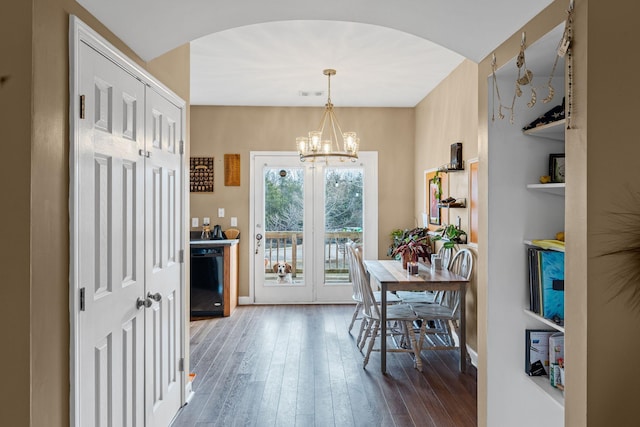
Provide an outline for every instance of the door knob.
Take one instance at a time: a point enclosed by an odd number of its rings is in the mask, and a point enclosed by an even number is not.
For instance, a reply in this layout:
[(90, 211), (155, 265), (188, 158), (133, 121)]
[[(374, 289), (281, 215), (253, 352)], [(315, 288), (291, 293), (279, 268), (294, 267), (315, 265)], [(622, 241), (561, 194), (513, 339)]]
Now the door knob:
[(153, 300), (157, 302), (160, 302), (162, 298), (161, 294), (159, 293), (152, 294), (151, 292), (148, 292), (147, 297), (147, 299), (149, 299)]
[(153, 302), (150, 298), (142, 299), (139, 297), (138, 296), (136, 304), (136, 308), (139, 309), (143, 307), (148, 308), (153, 304)]

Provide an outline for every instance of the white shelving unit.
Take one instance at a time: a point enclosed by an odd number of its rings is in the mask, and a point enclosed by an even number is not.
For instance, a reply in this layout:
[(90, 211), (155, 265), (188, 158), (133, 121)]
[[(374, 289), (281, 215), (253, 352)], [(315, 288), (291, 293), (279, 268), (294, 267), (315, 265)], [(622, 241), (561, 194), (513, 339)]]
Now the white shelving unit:
[(565, 135), (565, 126), (566, 122), (565, 118), (560, 120), (556, 121), (524, 131), (523, 133), (527, 135), (550, 139), (560, 141), (564, 141)]
[[(564, 73), (558, 72), (552, 83), (557, 95), (550, 103), (537, 102), (531, 109), (527, 105), (527, 90), (523, 90), (523, 98), (517, 99), (513, 113), (513, 122), (493, 118), (500, 105), (490, 103), (487, 117), (488, 133), (487, 161), (489, 165), (487, 186), (488, 190), (487, 278), (487, 332), (486, 361), (490, 379), (487, 385), (487, 426), (564, 427), (565, 410), (563, 392), (549, 385), (549, 377), (530, 377), (525, 371), (525, 330), (530, 329), (545, 329), (563, 332), (565, 328), (528, 311), (529, 305), (528, 260), (524, 239), (549, 239), (564, 229), (565, 205), (565, 183), (539, 184), (539, 176), (548, 174), (549, 155), (564, 152), (564, 138), (565, 124), (561, 121), (522, 132), (522, 127), (561, 103), (564, 84)], [(497, 71), (496, 76), (502, 99), (510, 99), (514, 95), (513, 82), (513, 70), (517, 68), (513, 60)], [(548, 37), (543, 53), (538, 51), (539, 58), (547, 56), (553, 61), (558, 41), (562, 35), (562, 27)], [(539, 41), (527, 47), (528, 59), (538, 47)], [(522, 417), (535, 407), (535, 417)], [(489, 100), (494, 83), (488, 78)], [(558, 63), (559, 70), (565, 66)]]
[(551, 386), (549, 380), (548, 376), (532, 376), (534, 377), (529, 377), (533, 383), (539, 387), (543, 391), (545, 395), (549, 396), (551, 399), (561, 407), (564, 408), (564, 395), (562, 391), (558, 389)]
[(565, 193), (565, 183), (548, 183), (546, 184), (527, 184), (527, 188), (531, 190), (541, 191), (544, 192), (564, 197)]
[[(527, 136), (531, 136), (564, 142), (565, 119), (557, 121), (522, 132)], [(530, 376), (529, 379), (542, 389), (542, 391), (563, 408), (564, 408), (564, 396), (563, 391), (551, 386), (548, 376)], [(563, 197), (565, 196), (565, 183), (549, 183), (545, 184), (527, 184), (527, 189)], [(564, 325), (560, 325), (533, 312), (524, 308), (524, 313), (537, 322), (560, 332), (565, 333)], [(526, 245), (536, 246), (531, 240), (524, 240)]]
[(528, 315), (533, 318), (537, 321), (546, 325), (563, 333), (565, 332), (565, 330), (564, 326), (560, 325), (557, 324), (552, 321), (541, 316), (525, 308), (524, 312)]

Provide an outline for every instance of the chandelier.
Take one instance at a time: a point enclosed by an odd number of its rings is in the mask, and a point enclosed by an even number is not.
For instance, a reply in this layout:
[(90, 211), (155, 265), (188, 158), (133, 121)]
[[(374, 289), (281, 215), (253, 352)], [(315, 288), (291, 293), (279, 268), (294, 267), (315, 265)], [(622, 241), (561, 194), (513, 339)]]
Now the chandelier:
[(328, 98), (322, 118), (318, 130), (310, 131), (307, 137), (297, 137), (296, 142), (301, 162), (309, 158), (313, 161), (317, 158), (324, 158), (327, 162), (329, 157), (338, 157), (342, 161), (349, 158), (354, 162), (358, 157), (359, 141), (356, 132), (343, 132), (335, 115), (331, 98), (331, 86), (330, 82), (331, 76), (336, 75), (336, 70), (332, 69), (325, 69), (322, 73), (328, 77)]

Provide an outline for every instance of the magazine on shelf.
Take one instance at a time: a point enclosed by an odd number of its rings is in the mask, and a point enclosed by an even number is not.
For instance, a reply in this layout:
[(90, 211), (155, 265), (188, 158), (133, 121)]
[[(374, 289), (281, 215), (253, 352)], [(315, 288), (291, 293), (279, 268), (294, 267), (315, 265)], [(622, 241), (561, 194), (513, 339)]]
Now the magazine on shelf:
[(564, 252), (543, 249), (530, 245), (527, 249), (527, 259), (529, 294), (529, 310), (537, 314), (553, 321), (559, 324), (563, 324), (564, 318)]
[(526, 329), (525, 344), (525, 372), (531, 376), (548, 376), (549, 372), (549, 338), (558, 331), (553, 330), (535, 329)]

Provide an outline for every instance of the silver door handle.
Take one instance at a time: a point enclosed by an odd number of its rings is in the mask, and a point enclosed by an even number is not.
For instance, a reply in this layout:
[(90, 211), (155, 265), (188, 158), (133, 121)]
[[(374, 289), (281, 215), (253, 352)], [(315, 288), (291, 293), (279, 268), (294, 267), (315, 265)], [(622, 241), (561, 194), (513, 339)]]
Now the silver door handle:
[(153, 303), (153, 302), (150, 298), (142, 299), (139, 297), (137, 298), (136, 307), (138, 310), (142, 308), (142, 307), (149, 308)]
[(147, 299), (149, 299), (153, 300), (157, 302), (160, 302), (162, 298), (161, 294), (159, 293), (152, 294), (151, 292), (148, 292), (147, 297)]

